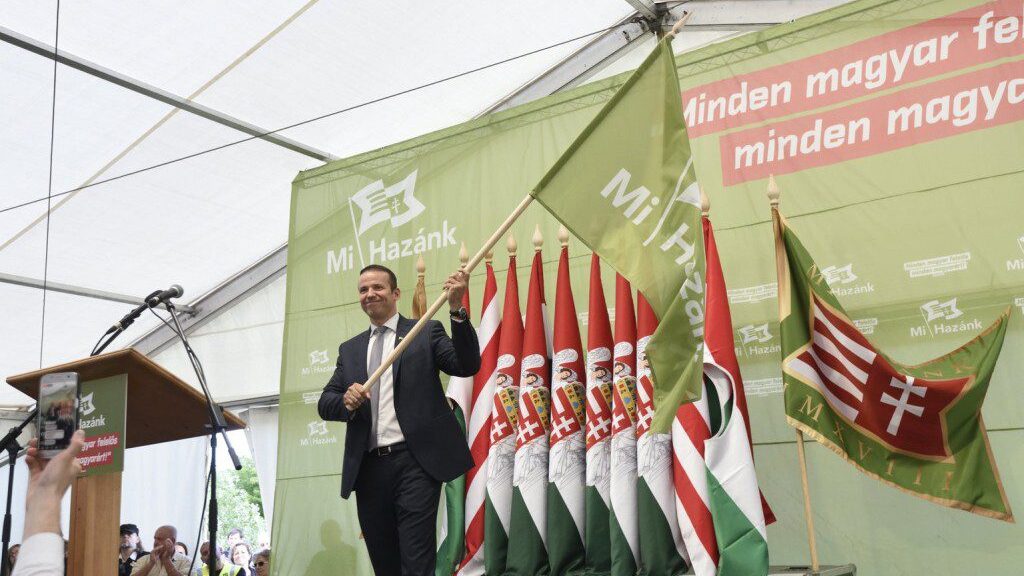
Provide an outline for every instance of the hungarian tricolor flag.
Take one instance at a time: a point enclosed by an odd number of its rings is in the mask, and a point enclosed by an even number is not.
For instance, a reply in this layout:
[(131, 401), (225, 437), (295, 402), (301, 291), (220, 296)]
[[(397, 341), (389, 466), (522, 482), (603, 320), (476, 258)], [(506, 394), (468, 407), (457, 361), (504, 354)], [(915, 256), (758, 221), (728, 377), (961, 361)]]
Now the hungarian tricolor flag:
[(635, 576), (640, 563), (637, 487), (636, 402), (636, 356), (635, 352), (636, 334), (636, 324), (630, 283), (620, 275), (616, 275), (615, 325), (614, 333), (611, 458), (610, 502), (611, 576)]
[[(749, 416), (735, 349), (727, 292), (711, 224), (708, 218), (703, 218), (707, 270), (706, 325), (704, 363), (705, 402), (701, 404), (707, 411), (710, 437), (705, 440), (704, 458), (707, 470), (707, 501), (714, 524), (714, 533), (718, 548), (718, 576), (751, 576), (766, 575), (768, 570), (768, 548), (766, 538), (766, 523), (774, 522), (774, 516), (760, 492), (754, 468)], [(704, 571), (695, 574), (714, 574), (705, 564)]]
[(534, 576), (548, 571), (548, 563), (546, 544), (548, 467), (548, 434), (550, 419), (550, 391), (551, 365), (547, 346), (542, 255), (539, 249), (534, 254), (529, 287), (525, 330), (523, 341), (514, 468), (510, 530), (506, 575)]
[(620, 88), (531, 192), (532, 196), (647, 298), (660, 322), (647, 350), (654, 378), (655, 417), (652, 426), (658, 432), (669, 432), (678, 404), (700, 397), (704, 317), (698, 313), (704, 301), (704, 254), (700, 224), (700, 200), (683, 117), (675, 59), (670, 36), (662, 40), (631, 77)]
[[(466, 513), (465, 502), (466, 474), (444, 484), (443, 496), (444, 502), (440, 509), (439, 532), (437, 537), (436, 576), (447, 576), (453, 574), (460, 563), (465, 553), (465, 536), (464, 529)], [(474, 377), (452, 377), (449, 381), (446, 394), (461, 429), (465, 434), (466, 428), (467, 414), (472, 401)], [(462, 306), (470, 310), (469, 290), (467, 289), (462, 298)], [(414, 302), (418, 299), (419, 285), (414, 296)], [(425, 302), (425, 292), (421, 297)], [(423, 314), (414, 310), (413, 314)]]
[(584, 566), (585, 462), (584, 416), (585, 410), (584, 364), (581, 340), (570, 280), (568, 248), (563, 246), (560, 254), (556, 290), (553, 342), (552, 380), (547, 541), (551, 574), (560, 575), (582, 571)]
[(1006, 330), (1008, 310), (978, 336), (948, 354), (914, 366), (899, 363), (879, 351), (857, 329), (832, 292), (824, 276), (777, 210), (772, 208), (775, 227), (786, 414), (790, 424), (825, 445), (867, 475), (906, 492), (935, 503), (1010, 522), (1012, 514), (997, 471), (980, 413)]
[(519, 302), (516, 260), (515, 254), (510, 254), (501, 324), (499, 335), (499, 355), (496, 368), (497, 374), (493, 396), (490, 430), (490, 446), (488, 451), (485, 514), (484, 562), (486, 574), (501, 574), (505, 572), (508, 547), (517, 418), (517, 410), (520, 370), (520, 359), (523, 337), (523, 326)]
[(492, 265), (488, 260), (486, 264), (484, 293), (480, 323), (477, 329), (481, 353), (481, 366), (473, 381), (470, 415), (467, 427), (467, 436), (475, 466), (466, 474), (465, 519), (465, 555), (456, 573), (460, 576), (476, 576), (484, 573), (484, 546), (485, 503), (487, 478), (487, 461), (490, 444), (491, 422), (495, 384), (498, 376), (497, 363), (499, 355), (500, 303), (497, 298), (497, 285)]
[(609, 573), (611, 564), (610, 555), (609, 515), (610, 489), (610, 446), (612, 415), (612, 356), (613, 340), (601, 276), (600, 260), (596, 254), (592, 254), (591, 262), (588, 316), (586, 414), (586, 522), (585, 537), (586, 565), (588, 573), (596, 575), (605, 575)]
[(685, 549), (675, 514), (671, 438), (671, 434), (654, 432), (651, 427), (655, 411), (653, 395), (654, 386), (646, 352), (646, 347), (658, 324), (654, 312), (642, 294), (637, 293), (637, 324), (638, 336), (636, 349), (638, 366), (637, 379), (637, 466), (638, 480), (637, 489), (640, 549), (643, 570), (646, 574), (670, 576), (684, 573), (687, 567), (685, 560)]

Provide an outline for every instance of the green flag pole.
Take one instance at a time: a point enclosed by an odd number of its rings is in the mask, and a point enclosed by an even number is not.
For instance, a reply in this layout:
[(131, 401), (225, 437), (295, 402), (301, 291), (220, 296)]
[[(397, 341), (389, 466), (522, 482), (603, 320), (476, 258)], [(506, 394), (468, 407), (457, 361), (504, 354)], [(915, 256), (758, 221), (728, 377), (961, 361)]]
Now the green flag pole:
[[(424, 326), (440, 309), (447, 299), (448, 290), (444, 289), (439, 297), (426, 311), (409, 332), (395, 348), (389, 356), (367, 380), (363, 385), (364, 391), (368, 392), (385, 371), (389, 369), (403, 351), (408, 347)], [(533, 196), (527, 195), (462, 269), (468, 275), (492, 249), (497, 242), (523, 213), (533, 200)]]
[[(773, 175), (769, 175), (767, 194), (771, 208), (775, 236), (778, 284), (779, 318), (780, 324), (789, 313), (790, 300), (789, 281), (789, 267), (784, 245), (781, 219), (778, 211), (780, 196), (780, 192)], [(804, 505), (805, 520), (807, 524), (809, 547), (813, 572), (817, 573), (820, 567), (818, 558), (810, 497), (807, 467), (805, 455), (804, 436), (801, 430), (796, 429), (798, 455), (800, 466)]]

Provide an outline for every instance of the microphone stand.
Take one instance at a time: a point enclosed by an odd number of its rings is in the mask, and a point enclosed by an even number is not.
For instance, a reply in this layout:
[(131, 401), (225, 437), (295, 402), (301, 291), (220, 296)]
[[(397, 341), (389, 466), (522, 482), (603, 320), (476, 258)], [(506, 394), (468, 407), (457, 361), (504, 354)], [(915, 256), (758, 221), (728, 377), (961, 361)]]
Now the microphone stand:
[(206, 400), (210, 421), (206, 428), (210, 430), (210, 487), (208, 523), (209, 531), (209, 541), (207, 559), (208, 573), (212, 575), (217, 574), (216, 565), (220, 555), (216, 539), (218, 520), (218, 513), (216, 492), (217, 480), (216, 473), (217, 433), (221, 434), (226, 445), (235, 470), (241, 470), (242, 465), (227, 436), (227, 424), (223, 414), (223, 410), (213, 401), (206, 382), (205, 375), (199, 362), (198, 358), (190, 346), (177, 318), (173, 304), (169, 300), (164, 302), (194, 370), (199, 381)]
[(35, 408), (21, 424), (11, 428), (5, 437), (0, 440), (0, 450), (5, 450), (8, 455), (8, 463), (9, 469), (7, 494), (2, 536), (2, 558), (0, 558), (0, 574), (9, 574), (10, 568), (10, 562), (8, 554), (12, 519), (11, 511), (15, 469), (15, 463), (23, 447), (18, 443), (18, 438), (24, 429), (36, 416), (39, 408)]

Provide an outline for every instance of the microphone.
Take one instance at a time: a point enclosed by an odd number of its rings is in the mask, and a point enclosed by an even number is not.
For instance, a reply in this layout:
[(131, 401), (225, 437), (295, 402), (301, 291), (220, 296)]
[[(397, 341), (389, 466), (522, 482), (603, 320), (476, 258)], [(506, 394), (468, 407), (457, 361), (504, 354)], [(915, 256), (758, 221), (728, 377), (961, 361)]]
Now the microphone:
[(165, 290), (158, 290), (153, 292), (146, 297), (142, 303), (127, 314), (118, 322), (108, 329), (107, 335), (118, 331), (123, 331), (135, 321), (146, 310), (157, 306), (162, 303), (165, 303), (172, 298), (177, 298), (183, 296), (183, 290), (181, 286), (176, 284)]
[(155, 292), (146, 298), (146, 302), (150, 307), (154, 307), (173, 298), (180, 298), (183, 294), (183, 288), (179, 285), (175, 284), (166, 290)]

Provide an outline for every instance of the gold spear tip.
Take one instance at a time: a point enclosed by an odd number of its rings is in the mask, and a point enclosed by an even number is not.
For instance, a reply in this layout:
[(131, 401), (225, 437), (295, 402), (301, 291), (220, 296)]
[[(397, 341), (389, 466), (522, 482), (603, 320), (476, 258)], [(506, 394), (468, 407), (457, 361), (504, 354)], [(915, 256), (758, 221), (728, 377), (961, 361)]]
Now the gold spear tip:
[(517, 251), (517, 244), (514, 235), (510, 234), (508, 237), (506, 245), (507, 246), (507, 250), (511, 256), (515, 256)]
[(425, 262), (421, 253), (417, 259), (416, 266), (416, 270), (419, 277), (423, 277), (425, 274)]
[(493, 260), (493, 248), (491, 248), (485, 253), (485, 257), (484, 257), (486, 265), (487, 264), (491, 264)]
[(532, 242), (535, 248), (535, 251), (540, 251), (542, 247), (543, 243), (543, 237), (541, 233), (539, 224), (537, 224), (532, 238)]
[(562, 247), (567, 247), (569, 242), (569, 232), (567, 228), (563, 225), (561, 225), (558, 232), (558, 239)]
[(769, 177), (767, 188), (767, 194), (770, 204), (773, 208), (777, 208), (779, 206), (780, 192), (772, 173)]
[(459, 260), (463, 268), (468, 264), (469, 257), (465, 242), (462, 242), (459, 253)]
[(710, 200), (704, 189), (703, 185), (698, 185), (700, 194), (702, 216), (706, 217), (709, 215), (710, 207)]

